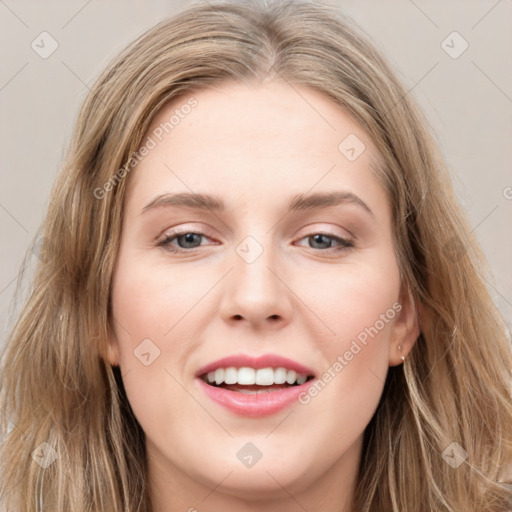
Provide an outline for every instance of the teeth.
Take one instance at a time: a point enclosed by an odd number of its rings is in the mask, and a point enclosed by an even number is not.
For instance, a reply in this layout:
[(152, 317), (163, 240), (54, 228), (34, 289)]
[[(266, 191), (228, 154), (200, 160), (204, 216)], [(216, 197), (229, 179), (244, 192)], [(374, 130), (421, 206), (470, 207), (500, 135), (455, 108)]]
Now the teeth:
[(283, 384), (286, 382), (287, 374), (287, 369), (281, 367), (274, 370), (274, 383), (277, 384)]
[(255, 384), (256, 376), (256, 371), (252, 368), (247, 367), (243, 367), (238, 370), (238, 384), (245, 385), (253, 385)]
[(287, 383), (291, 385), (297, 384), (300, 385), (306, 382), (308, 376), (304, 374), (298, 374), (293, 370), (288, 370), (284, 367), (274, 368), (269, 367), (258, 369), (247, 367), (236, 368), (234, 367), (219, 368), (214, 371), (208, 372), (205, 380), (211, 384), (215, 383), (217, 385), (224, 383), (228, 385), (238, 384), (243, 385), (252, 385), (271, 386), (275, 384), (282, 384)]
[(237, 369), (233, 367), (230, 367), (226, 369), (225, 374), (225, 381), (224, 379), (225, 384), (233, 384), (237, 383), (238, 377), (238, 373)]
[(305, 375), (299, 375), (297, 378), (297, 383), (298, 385), (302, 385), (307, 379), (307, 376)]
[(274, 370), (271, 368), (265, 368), (261, 369), (256, 370), (256, 376), (255, 380), (257, 385), (262, 385), (266, 386), (273, 385), (274, 383)]
[(291, 370), (289, 370), (287, 374), (286, 382), (289, 384), (293, 384), (296, 382), (297, 378), (297, 374), (295, 371)]
[(215, 370), (215, 383), (218, 385), (224, 382), (225, 374), (225, 370), (222, 368), (220, 368)]

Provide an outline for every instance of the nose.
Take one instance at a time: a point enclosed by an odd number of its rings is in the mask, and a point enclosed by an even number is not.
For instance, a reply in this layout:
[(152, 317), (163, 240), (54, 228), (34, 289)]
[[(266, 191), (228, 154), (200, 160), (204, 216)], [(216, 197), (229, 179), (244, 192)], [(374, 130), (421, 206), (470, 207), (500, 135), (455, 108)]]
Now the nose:
[(233, 255), (233, 270), (228, 274), (221, 303), (220, 311), (223, 319), (229, 323), (236, 323), (245, 322), (255, 329), (272, 327), (281, 328), (290, 322), (293, 311), (292, 302), (292, 292), (287, 282), (286, 274), (279, 263), (279, 256), (268, 247), (258, 249), (250, 244), (250, 251), (263, 251), (255, 258), (251, 257), (247, 258), (242, 249)]

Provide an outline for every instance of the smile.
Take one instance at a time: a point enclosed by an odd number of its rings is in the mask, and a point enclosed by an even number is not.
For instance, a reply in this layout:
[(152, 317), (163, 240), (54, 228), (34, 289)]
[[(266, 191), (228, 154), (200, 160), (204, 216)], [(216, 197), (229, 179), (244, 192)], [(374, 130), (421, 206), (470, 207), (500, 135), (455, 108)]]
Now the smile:
[(269, 355), (253, 358), (243, 355), (239, 355), (222, 359), (204, 367), (196, 373), (196, 380), (201, 389), (212, 401), (235, 414), (250, 417), (258, 417), (274, 414), (288, 406), (297, 400), (299, 394), (305, 391), (315, 377), (312, 370), (293, 361), (276, 355)]
[(298, 374), (296, 371), (282, 367), (275, 368), (269, 367), (258, 369), (247, 367), (238, 368), (232, 367), (226, 368), (219, 368), (202, 376), (203, 380), (209, 384), (214, 384), (218, 386), (232, 386), (239, 387), (242, 392), (244, 386), (262, 386), (273, 387), (270, 389), (275, 389), (274, 385), (302, 385), (310, 376), (303, 374)]

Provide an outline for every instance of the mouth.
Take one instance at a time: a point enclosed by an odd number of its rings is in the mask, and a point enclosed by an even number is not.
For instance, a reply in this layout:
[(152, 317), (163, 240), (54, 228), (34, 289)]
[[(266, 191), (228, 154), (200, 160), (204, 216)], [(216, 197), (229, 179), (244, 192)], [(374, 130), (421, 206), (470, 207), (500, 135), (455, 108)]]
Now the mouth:
[(312, 385), (316, 378), (314, 371), (296, 361), (277, 354), (264, 354), (257, 357), (246, 354), (235, 354), (210, 363), (196, 371), (195, 380), (200, 390), (211, 402), (225, 410), (237, 415), (254, 418), (275, 414), (297, 402), (301, 394), (307, 392), (307, 388)]
[[(273, 360), (278, 364), (286, 364), (286, 366), (270, 366), (269, 358), (265, 359), (268, 366), (263, 366), (264, 359), (260, 359), (251, 366), (235, 366), (240, 359), (235, 360), (231, 359), (223, 361), (234, 366), (218, 366), (218, 363), (205, 368), (196, 374), (196, 381), (204, 395), (221, 408), (237, 415), (252, 418), (265, 417), (279, 412), (297, 402), (302, 393), (306, 393), (308, 388), (315, 380), (314, 374), (307, 368), (291, 361), (287, 362), (280, 358)], [(245, 357), (242, 362), (248, 362)]]
[(239, 393), (256, 395), (273, 392), (296, 387), (300, 387), (314, 378), (312, 374), (299, 373), (292, 369), (284, 367), (269, 367), (256, 369), (249, 367), (229, 367), (225, 368), (220, 368), (200, 375), (199, 378), (209, 386)]

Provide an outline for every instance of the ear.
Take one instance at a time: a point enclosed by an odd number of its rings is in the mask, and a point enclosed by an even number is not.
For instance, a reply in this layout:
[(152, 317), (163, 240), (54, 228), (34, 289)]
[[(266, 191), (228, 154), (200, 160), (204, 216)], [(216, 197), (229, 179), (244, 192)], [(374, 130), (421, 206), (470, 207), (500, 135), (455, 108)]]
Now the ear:
[(407, 357), (414, 345), (420, 333), (418, 313), (419, 306), (416, 305), (413, 297), (408, 286), (403, 285), (400, 294), (399, 301), (401, 308), (396, 317), (393, 326), (389, 348), (389, 366), (395, 366), (403, 363), (402, 356)]
[(106, 343), (106, 351), (105, 358), (106, 362), (112, 366), (119, 366), (120, 355), (119, 354), (119, 343), (114, 331), (109, 324), (108, 329), (108, 333)]

